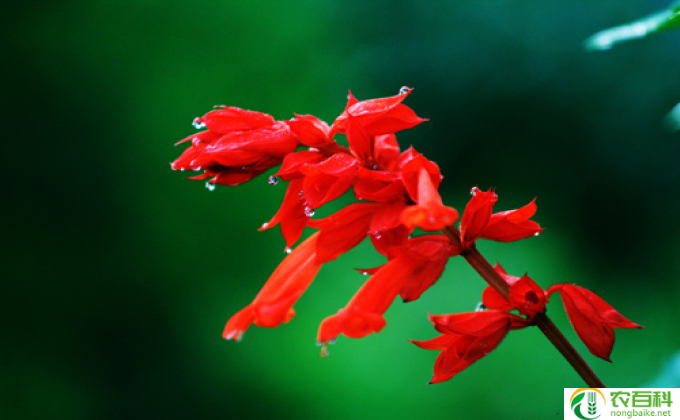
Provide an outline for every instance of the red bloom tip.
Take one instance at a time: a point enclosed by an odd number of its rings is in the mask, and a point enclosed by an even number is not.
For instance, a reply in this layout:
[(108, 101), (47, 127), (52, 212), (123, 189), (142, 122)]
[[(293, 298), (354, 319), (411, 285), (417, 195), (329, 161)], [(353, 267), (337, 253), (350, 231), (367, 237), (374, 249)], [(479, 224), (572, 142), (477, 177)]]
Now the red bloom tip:
[(461, 219), (460, 229), (461, 235), (461, 242), (464, 249), (468, 248), (481, 234), (484, 229), (487, 225), (492, 215), (492, 209), (498, 198), (494, 191), (490, 190), (485, 192), (474, 187), (471, 192), (472, 197), (466, 206)]
[(643, 327), (627, 319), (601, 298), (587, 289), (571, 284), (559, 284), (550, 287), (547, 291), (548, 295), (556, 292), (560, 292), (565, 310), (577, 334), (592, 354), (603, 359), (611, 362), (610, 356), (615, 340), (613, 328), (643, 328)]
[(282, 203), (278, 211), (269, 222), (264, 223), (259, 229), (261, 231), (272, 228), (280, 223), (282, 235), (286, 241), (287, 247), (292, 247), (294, 243), (298, 241), (303, 231), (309, 220), (309, 214), (304, 198), (301, 194), (303, 186), (303, 178), (298, 178), (293, 180), (289, 183)]

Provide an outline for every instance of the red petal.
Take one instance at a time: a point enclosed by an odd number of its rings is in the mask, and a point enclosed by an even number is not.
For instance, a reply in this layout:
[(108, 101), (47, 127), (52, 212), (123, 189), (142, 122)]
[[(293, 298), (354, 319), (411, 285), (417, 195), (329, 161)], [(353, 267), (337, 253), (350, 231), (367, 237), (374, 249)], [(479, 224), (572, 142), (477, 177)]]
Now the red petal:
[(497, 195), (491, 190), (484, 192), (474, 188), (474, 192), (472, 197), (466, 206), (462, 217), (460, 226), (461, 236), (461, 241), (464, 248), (475, 241), (481, 234), (484, 229), (487, 225), (491, 216), (493, 206), (497, 200)]
[(293, 316), (292, 308), (295, 303), (313, 281), (321, 265), (316, 258), (316, 246), (319, 233), (317, 232), (303, 242), (284, 259), (267, 281), (252, 303), (253, 313), (255, 317), (254, 323), (259, 326), (266, 327), (275, 327), (289, 320)]
[(394, 134), (378, 135), (374, 137), (374, 150), (375, 160), (378, 166), (387, 170), (395, 170), (397, 163), (400, 153), (400, 148), (395, 135)]
[(320, 231), (317, 246), (317, 262), (322, 263), (330, 261), (336, 258), (340, 255), (348, 251), (360, 243), (369, 234), (369, 226), (378, 205), (365, 203), (367, 204), (355, 204), (347, 206), (334, 214), (324, 219), (315, 221), (314, 226), (320, 227)]
[(248, 329), (255, 319), (252, 309), (252, 304), (249, 304), (230, 318), (225, 327), (222, 335), (224, 339), (233, 339), (237, 341), (240, 341), (244, 332)]
[(328, 124), (314, 116), (310, 115), (301, 115), (295, 114), (296, 118), (286, 121), (291, 131), (300, 141), (303, 144), (310, 147), (322, 147), (334, 141), (328, 137), (329, 129)]
[(438, 193), (432, 184), (430, 175), (425, 168), (421, 168), (419, 175), (417, 206), (410, 206), (402, 211), (401, 221), (407, 228), (412, 229), (417, 226), (424, 230), (431, 231), (436, 231), (441, 230), (445, 227), (453, 224), (458, 217), (458, 212), (454, 209), (448, 206), (444, 206)]
[(409, 231), (402, 225), (397, 226), (397, 227), (387, 230), (377, 232), (370, 235), (371, 242), (376, 250), (381, 254), (387, 257), (390, 253), (390, 249), (393, 247), (398, 247), (406, 245), (409, 233)]
[(538, 285), (529, 277), (525, 275), (512, 285), (510, 289), (510, 303), (524, 315), (530, 318), (534, 316), (538, 313), (544, 313), (547, 302), (547, 299), (545, 293), (542, 288)]
[(282, 204), (278, 211), (269, 222), (262, 225), (259, 231), (269, 229), (281, 223), (281, 230), (284, 237), (289, 248), (299, 239), (304, 228), (307, 224), (309, 219), (305, 213), (305, 206), (300, 196), (300, 192), (302, 192), (303, 178), (298, 178), (291, 181), (288, 186)]
[(239, 131), (250, 130), (266, 126), (274, 125), (275, 121), (270, 115), (259, 112), (246, 110), (235, 107), (222, 107), (221, 109), (210, 111), (202, 117), (197, 120), (205, 124), (208, 129), (217, 133), (223, 134), (234, 131)]
[(567, 314), (578, 336), (588, 348), (592, 354), (605, 360), (610, 361), (609, 357), (614, 343), (614, 333), (612, 328), (643, 328), (624, 317), (610, 305), (598, 296), (588, 290), (578, 286), (569, 284), (554, 285), (548, 290), (549, 294), (559, 290)]
[(352, 185), (354, 181), (354, 177), (357, 167), (356, 159), (344, 154), (340, 153), (334, 155), (322, 162), (315, 164), (307, 164), (302, 167), (302, 171), (305, 176), (303, 187), (307, 203), (313, 208), (318, 208), (322, 205), (339, 197), (347, 191)]
[(325, 157), (322, 153), (313, 151), (301, 151), (286, 155), (280, 168), (276, 175), (278, 177), (285, 181), (288, 181), (292, 179), (302, 177), (301, 168), (306, 164), (311, 164), (318, 163), (325, 159)]

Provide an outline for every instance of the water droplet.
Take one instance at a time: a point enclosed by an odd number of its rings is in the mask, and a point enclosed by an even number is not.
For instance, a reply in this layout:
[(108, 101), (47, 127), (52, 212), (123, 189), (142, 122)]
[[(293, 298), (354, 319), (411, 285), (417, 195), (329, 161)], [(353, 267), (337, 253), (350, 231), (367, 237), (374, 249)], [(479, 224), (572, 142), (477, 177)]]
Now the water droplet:
[(535, 231), (534, 236), (539, 236), (540, 234), (540, 232), (536, 232)]
[(194, 166), (196, 162), (196, 160), (193, 160), (190, 162), (190, 166)]
[(287, 254), (291, 254), (292, 253), (292, 249), (290, 247), (286, 247), (285, 250), (285, 251)]
[(261, 225), (261, 229), (265, 229), (268, 228), (269, 224), (270, 223), (266, 222)]
[(198, 138), (193, 138), (192, 141), (192, 145), (194, 146), (198, 146), (201, 142), (202, 141)]
[(478, 189), (477, 187), (473, 187), (470, 191), (470, 193), (472, 196), (476, 196), (475, 195)]
[(298, 195), (300, 196), (298, 197), (302, 197), (304, 195), (304, 191), (300, 191)]
[(309, 206), (305, 206), (304, 211), (304, 213), (306, 217), (310, 217), (314, 216), (315, 213), (314, 209)]
[(223, 109), (227, 107), (226, 105), (214, 105), (213, 108), (216, 109)]
[(203, 167), (199, 166), (195, 168), (194, 171), (200, 171), (203, 169), (201, 168)]
[(180, 168), (180, 171), (184, 172), (185, 170), (185, 168)]
[(199, 116), (193, 120), (192, 125), (197, 129), (202, 129), (206, 127), (206, 125)]
[(487, 308), (482, 304), (484, 303), (480, 302), (475, 306), (475, 312), (481, 312), (486, 310)]
[(407, 86), (404, 86), (400, 88), (399, 93), (401, 95), (406, 93), (410, 91), (412, 89)]
[(210, 183), (209, 181), (207, 182), (206, 183), (206, 188), (210, 191), (214, 191), (216, 187), (215, 183)]
[(377, 232), (373, 232), (373, 234), (374, 238), (379, 240), (382, 237), (380, 232), (376, 231)]
[(277, 185), (280, 179), (276, 176), (273, 175), (269, 177), (268, 182), (271, 185)]
[(364, 276), (368, 276), (370, 274), (366, 271), (362, 271), (362, 273)]

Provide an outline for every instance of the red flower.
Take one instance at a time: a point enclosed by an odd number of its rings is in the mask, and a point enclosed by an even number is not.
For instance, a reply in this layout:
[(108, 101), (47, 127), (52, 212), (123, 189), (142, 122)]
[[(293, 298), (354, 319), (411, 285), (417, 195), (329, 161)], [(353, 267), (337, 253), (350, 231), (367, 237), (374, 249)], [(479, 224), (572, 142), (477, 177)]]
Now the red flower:
[(592, 354), (603, 359), (611, 362), (610, 357), (615, 338), (613, 328), (643, 328), (643, 327), (627, 319), (601, 298), (587, 289), (571, 284), (559, 284), (549, 287), (547, 295), (557, 292), (560, 293), (566, 313), (577, 334)]
[(194, 120), (194, 125), (198, 128), (207, 128), (208, 130), (186, 138), (179, 143), (191, 141), (191, 146), (183, 152), (181, 156), (170, 165), (174, 170), (206, 170), (204, 174), (190, 179), (204, 179), (211, 178), (208, 182), (212, 184), (219, 183), (229, 185), (236, 185), (251, 179), (268, 169), (281, 163), (282, 158), (298, 148), (299, 142), (291, 133), (287, 124), (275, 121), (270, 115), (233, 107), (222, 107)]
[(237, 313), (227, 322), (223, 334), (223, 338), (240, 340), (242, 335), (252, 323), (262, 327), (276, 327), (282, 323), (287, 322), (295, 315), (293, 306), (311, 283), (322, 265), (317, 260), (317, 240), (319, 235), (318, 231), (302, 243), (289, 255), (280, 264), (255, 298), (253, 302)]
[(373, 136), (387, 134), (393, 134), (398, 131), (410, 128), (427, 120), (419, 117), (408, 107), (401, 103), (411, 91), (413, 89), (407, 88), (402, 88), (401, 94), (391, 97), (374, 99), (363, 101), (358, 101), (350, 92), (348, 96), (348, 102), (343, 113), (334, 122), (330, 130), (330, 137), (332, 137), (337, 133), (345, 133), (349, 113), (356, 118), (357, 122), (368, 136)]
[(489, 286), (484, 290), (482, 300), (484, 307), (491, 309), (507, 311), (517, 309), (522, 314), (530, 318), (534, 316), (538, 313), (544, 313), (548, 299), (544, 290), (538, 285), (527, 275), (520, 277), (511, 276), (507, 274), (500, 264), (496, 263), (495, 269), (510, 286), (510, 293), (509, 300), (504, 299), (496, 290)]
[(536, 213), (535, 198), (532, 202), (525, 206), (515, 210), (500, 212), (492, 215), (487, 225), (481, 235), (483, 238), (502, 242), (509, 242), (514, 241), (532, 236), (537, 236), (543, 229), (535, 222), (529, 219)]
[(443, 334), (433, 339), (424, 341), (409, 341), (424, 349), (441, 351), (435, 363), (433, 379), (428, 383), (432, 384), (448, 380), (496, 348), (510, 329), (522, 329), (529, 324), (521, 317), (500, 311), (486, 311), (437, 316), (430, 315), (430, 319), (437, 331)]
[(440, 277), (448, 257), (455, 254), (456, 248), (452, 247), (447, 238), (441, 235), (415, 238), (404, 248), (393, 248), (394, 258), (376, 270), (366, 270), (374, 273), (370, 279), (363, 285), (346, 306), (336, 314), (323, 320), (319, 328), (317, 341), (321, 343), (333, 342), (340, 334), (353, 338), (360, 338), (372, 333), (381, 331), (386, 324), (383, 315), (398, 294), (415, 300)]
[(528, 219), (533, 216), (536, 210), (535, 200), (519, 209), (492, 214), (492, 208), (499, 197), (491, 190), (484, 192), (479, 190), (475, 187), (471, 191), (473, 196), (467, 204), (461, 219), (460, 229), (462, 246), (466, 249), (475, 242), (479, 237), (504, 242), (514, 241), (532, 236), (536, 236), (543, 230), (537, 223)]

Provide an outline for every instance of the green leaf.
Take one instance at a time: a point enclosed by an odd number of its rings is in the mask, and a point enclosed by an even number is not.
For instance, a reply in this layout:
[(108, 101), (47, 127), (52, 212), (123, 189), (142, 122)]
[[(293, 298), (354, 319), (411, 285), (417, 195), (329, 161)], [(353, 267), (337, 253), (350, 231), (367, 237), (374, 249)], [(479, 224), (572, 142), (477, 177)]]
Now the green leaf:
[(643, 38), (652, 34), (666, 30), (680, 28), (680, 2), (676, 2), (667, 9), (657, 12), (646, 17), (629, 23), (604, 30), (596, 33), (584, 41), (585, 48), (589, 51), (598, 51), (610, 49), (614, 45), (618, 43)]

